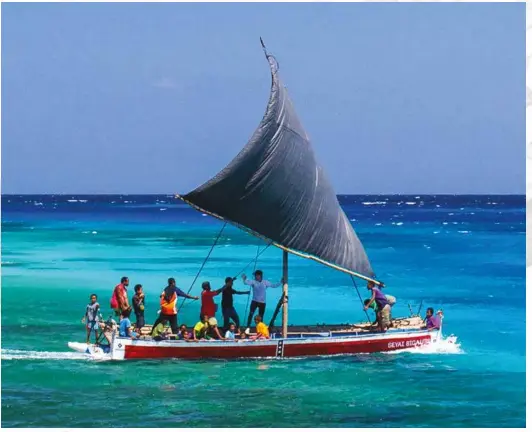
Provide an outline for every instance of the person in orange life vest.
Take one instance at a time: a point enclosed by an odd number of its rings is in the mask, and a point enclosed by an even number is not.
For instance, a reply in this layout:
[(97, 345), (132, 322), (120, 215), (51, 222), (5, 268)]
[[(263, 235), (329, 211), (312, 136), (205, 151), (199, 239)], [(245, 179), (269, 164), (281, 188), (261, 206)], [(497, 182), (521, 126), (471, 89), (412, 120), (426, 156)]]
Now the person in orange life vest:
[(223, 290), (223, 288), (213, 291), (211, 289), (210, 282), (207, 281), (202, 283), (201, 305), (200, 320), (205, 314), (210, 318), (215, 316), (217, 310), (217, 306), (214, 302), (214, 297), (220, 294)]
[(116, 315), (119, 316), (124, 311), (131, 309), (128, 300), (127, 292), (127, 288), (129, 284), (129, 278), (124, 276), (121, 280), (120, 284), (116, 285), (114, 289), (110, 304), (111, 308), (114, 310)]
[(174, 335), (177, 335), (178, 331), (177, 314), (177, 310), (176, 305), (178, 296), (190, 299), (198, 300), (200, 297), (190, 296), (177, 287), (174, 278), (168, 278), (168, 287), (165, 287), (161, 294), (160, 299), (161, 310), (159, 316), (151, 328), (154, 329), (163, 319), (167, 319)]

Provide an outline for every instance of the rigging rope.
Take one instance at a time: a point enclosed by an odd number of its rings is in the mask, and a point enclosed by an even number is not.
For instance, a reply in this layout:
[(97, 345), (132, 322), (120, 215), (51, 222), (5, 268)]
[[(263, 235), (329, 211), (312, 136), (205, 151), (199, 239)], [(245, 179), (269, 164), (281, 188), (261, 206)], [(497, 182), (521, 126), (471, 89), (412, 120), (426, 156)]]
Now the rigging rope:
[[(188, 290), (186, 294), (188, 295), (197, 280), (209, 258), (222, 234), (227, 224), (227, 222), (225, 222), (217, 236), (209, 252), (203, 262), (193, 281)], [(185, 297), (178, 308), (178, 312), (180, 311), (184, 304), (187, 299)]]
[[(353, 276), (354, 275), (350, 275), (352, 281), (356, 290), (362, 305), (364, 308), (364, 303), (361, 296), (357, 286), (356, 281)], [(363, 309), (365, 313), (369, 323), (371, 323), (367, 310)]]
[[(254, 269), (256, 268), (256, 264), (259, 256), (267, 249), (271, 246), (272, 242), (270, 242), (265, 246), (263, 250), (258, 253), (257, 254), (256, 258), (252, 259), (241, 271), (236, 274), (235, 279), (241, 274), (253, 263), (255, 263), (254, 265)], [(260, 243), (258, 246), (258, 250), (260, 247)]]

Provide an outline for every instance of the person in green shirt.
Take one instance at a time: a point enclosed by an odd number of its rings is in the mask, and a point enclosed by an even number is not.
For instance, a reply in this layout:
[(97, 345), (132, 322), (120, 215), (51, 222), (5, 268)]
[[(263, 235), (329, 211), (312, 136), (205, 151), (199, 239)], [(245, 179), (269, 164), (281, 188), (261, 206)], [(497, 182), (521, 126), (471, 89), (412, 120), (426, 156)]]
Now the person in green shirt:
[(203, 339), (209, 339), (211, 338), (207, 335), (207, 331), (209, 327), (208, 321), (209, 319), (208, 315), (203, 315), (198, 323), (194, 326), (193, 333), (193, 340), (196, 341)]
[(163, 319), (153, 328), (152, 332), (152, 336), (155, 341), (167, 340), (165, 325), (169, 322), (168, 321), (167, 319)]

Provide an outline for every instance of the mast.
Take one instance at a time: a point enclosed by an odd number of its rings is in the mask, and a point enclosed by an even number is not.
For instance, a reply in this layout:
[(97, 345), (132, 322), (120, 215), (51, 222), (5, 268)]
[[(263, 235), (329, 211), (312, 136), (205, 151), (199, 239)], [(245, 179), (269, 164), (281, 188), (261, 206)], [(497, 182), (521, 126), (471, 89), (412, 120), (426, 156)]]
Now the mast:
[(283, 250), (283, 305), (282, 328), (282, 334), (283, 338), (287, 338), (288, 328), (288, 252), (285, 250)]

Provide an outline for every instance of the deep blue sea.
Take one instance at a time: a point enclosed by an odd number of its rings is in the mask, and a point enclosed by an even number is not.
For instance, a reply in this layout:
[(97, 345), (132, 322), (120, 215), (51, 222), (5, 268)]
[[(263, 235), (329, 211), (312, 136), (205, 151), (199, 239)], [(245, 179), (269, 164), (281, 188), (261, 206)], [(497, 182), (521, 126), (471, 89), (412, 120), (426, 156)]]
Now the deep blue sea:
[[(459, 349), (448, 351), (409, 352), (291, 360), (94, 362), (68, 350), (67, 341), (84, 341), (84, 328), (80, 321), (90, 294), (96, 292), (106, 313), (113, 286), (126, 274), (133, 285), (141, 282), (147, 294), (146, 319), (152, 323), (158, 309), (158, 296), (168, 277), (175, 277), (179, 286), (187, 292), (222, 225), (219, 221), (197, 212), (169, 196), (65, 196), (2, 196), (2, 392), (2, 427), (411, 427), (525, 427), (525, 196), (339, 196), (340, 202), (365, 247), (377, 276), (387, 284), (386, 292), (395, 296), (394, 316), (405, 316), (429, 306), (445, 310), (444, 334), (458, 336)], [(293, 256), (289, 260), (290, 324), (357, 322), (366, 320), (350, 277), (314, 262)], [(264, 243), (231, 227), (226, 228), (191, 293), (199, 295), (202, 280), (221, 287), (226, 276), (236, 274), (251, 261)], [(257, 265), (268, 278), (277, 280), (281, 276), (282, 252), (272, 246), (260, 256)], [(199, 311), (198, 302), (188, 302), (180, 313), (180, 321), (193, 326)], [(281, 291), (269, 290), (266, 322), (270, 317)], [(242, 317), (249, 298), (235, 295), (236, 308)]]

